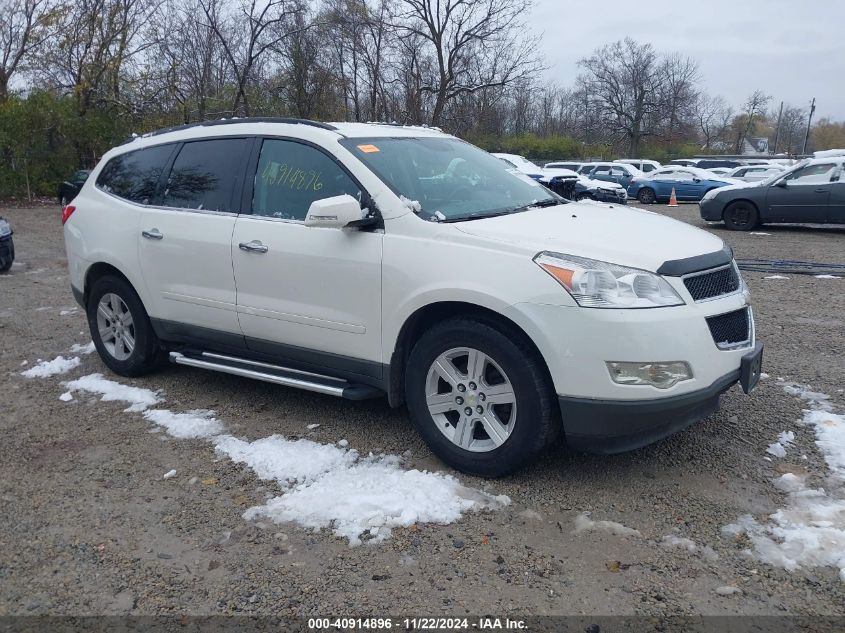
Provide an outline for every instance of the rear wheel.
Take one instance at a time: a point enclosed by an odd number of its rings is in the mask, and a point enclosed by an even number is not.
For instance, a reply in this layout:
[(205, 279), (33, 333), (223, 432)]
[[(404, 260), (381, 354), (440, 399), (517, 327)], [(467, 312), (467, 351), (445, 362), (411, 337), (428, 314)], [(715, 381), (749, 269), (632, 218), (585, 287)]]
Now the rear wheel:
[(724, 211), (723, 218), (726, 227), (731, 230), (746, 231), (754, 229), (759, 223), (759, 214), (757, 209), (752, 203), (745, 201), (738, 201), (730, 204)]
[(4, 273), (11, 269), (15, 257), (15, 253), (13, 240), (11, 236), (9, 236), (5, 243), (0, 242), (0, 273)]
[(87, 305), (87, 318), (92, 339), (104, 363), (115, 373), (125, 376), (136, 376), (146, 374), (160, 366), (165, 358), (165, 354), (152, 328), (149, 318), (139, 297), (128, 282), (118, 276), (106, 276), (95, 281), (90, 292)]
[(645, 204), (652, 204), (656, 202), (656, 194), (654, 190), (647, 187), (642, 189), (638, 192), (637, 197), (640, 203)]
[(427, 331), (414, 346), (408, 362), (405, 387), (410, 416), (418, 431), (436, 455), (449, 465), (463, 472), (488, 477), (498, 477), (510, 473), (535, 456), (557, 436), (560, 426), (555, 397), (542, 361), (515, 344), (514, 339), (488, 323), (459, 317), (440, 324)]

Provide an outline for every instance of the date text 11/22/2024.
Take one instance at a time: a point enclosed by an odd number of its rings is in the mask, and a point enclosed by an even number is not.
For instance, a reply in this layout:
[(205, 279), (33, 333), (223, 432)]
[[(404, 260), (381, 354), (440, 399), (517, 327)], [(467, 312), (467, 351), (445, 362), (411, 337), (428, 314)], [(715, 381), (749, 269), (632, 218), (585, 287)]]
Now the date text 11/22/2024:
[(402, 630), (426, 630), (443, 631), (476, 630), (526, 630), (525, 620), (484, 616), (478, 618), (456, 617), (458, 618), (440, 617), (380, 618), (376, 617), (364, 618), (308, 618), (308, 629), (315, 630), (387, 630), (395, 628)]

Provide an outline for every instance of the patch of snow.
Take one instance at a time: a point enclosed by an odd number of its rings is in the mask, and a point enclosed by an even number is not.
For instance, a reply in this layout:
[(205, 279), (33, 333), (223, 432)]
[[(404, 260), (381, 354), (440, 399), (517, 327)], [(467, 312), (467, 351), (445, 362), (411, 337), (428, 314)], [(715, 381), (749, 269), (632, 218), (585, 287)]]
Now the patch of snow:
[(578, 515), (575, 520), (575, 526), (574, 533), (578, 534), (586, 532), (591, 532), (600, 530), (609, 532), (617, 536), (632, 536), (641, 537), (642, 535), (638, 530), (627, 527), (617, 522), (604, 520), (596, 521), (590, 519), (589, 513), (585, 512)]
[(215, 412), (208, 410), (191, 410), (184, 413), (177, 413), (164, 409), (148, 409), (142, 413), (146, 419), (163, 428), (170, 435), (179, 439), (209, 438), (218, 435), (224, 431), (224, 425), (215, 417)]
[(842, 277), (828, 274), (820, 274), (818, 275), (814, 275), (815, 278), (820, 279), (838, 279)]
[(60, 395), (59, 398), (61, 401), (68, 402), (73, 400), (73, 396), (71, 392), (69, 391)]
[(770, 375), (768, 373), (762, 372), (761, 371), (760, 378), (762, 379), (766, 379), (770, 378)]
[(743, 592), (740, 588), (733, 586), (721, 586), (715, 589), (715, 591), (718, 595), (724, 596), (728, 596), (736, 594), (740, 594)]
[(178, 474), (176, 469), (173, 469), (164, 474), (162, 478), (166, 480), (174, 477)]
[(768, 453), (776, 457), (782, 458), (786, 456), (786, 450), (794, 441), (795, 437), (793, 431), (784, 431), (780, 433), (777, 443), (770, 444), (766, 451)]
[(64, 383), (69, 391), (81, 390), (100, 395), (102, 401), (111, 401), (124, 402), (130, 405), (125, 411), (130, 412), (138, 412), (143, 411), (156, 404), (160, 403), (162, 399), (157, 391), (129, 386), (104, 378), (102, 374), (95, 373)]
[(691, 553), (699, 553), (704, 560), (713, 561), (718, 560), (718, 554), (709, 546), (700, 546), (690, 539), (685, 537), (679, 537), (675, 535), (665, 535), (660, 543), (661, 546), (667, 548), (679, 548), (684, 549)]
[(338, 445), (341, 447), (346, 447), (348, 446), (348, 442), (346, 439), (342, 439), (338, 441)]
[(410, 210), (416, 213), (420, 213), (422, 209), (420, 202), (415, 200), (412, 200), (400, 195), (400, 199), (403, 204)]
[(96, 349), (95, 345), (93, 341), (92, 341), (87, 344), (83, 345), (79, 344), (73, 344), (70, 349), (71, 354), (72, 353), (89, 354), (93, 353)]
[(370, 544), (389, 538), (392, 529), (424, 522), (446, 524), (456, 521), (467, 511), (498, 508), (510, 503), (510, 499), (503, 496), (496, 497), (464, 486), (450, 475), (401, 469), (399, 456), (380, 456), (360, 457), (357, 451), (300, 439), (295, 441), (277, 435), (247, 443), (231, 436), (219, 436), (215, 441), (217, 451), (252, 468), (261, 479), (272, 479), (288, 489), (283, 495), (271, 499), (264, 505), (251, 508), (243, 515), (247, 519), (265, 517), (277, 522), (294, 522), (311, 529), (331, 528), (336, 535), (348, 539), (350, 545), (360, 545), (363, 536)]
[(749, 515), (740, 516), (736, 523), (723, 527), (722, 532), (728, 535), (746, 534), (751, 542), (757, 557), (764, 562), (790, 571), (819, 566), (831, 566), (838, 569), (841, 580), (845, 583), (845, 415), (837, 414), (827, 395), (813, 391), (807, 386), (783, 384), (784, 390), (808, 403), (800, 423), (813, 429), (818, 447), (831, 474), (828, 489), (809, 487), (805, 478), (790, 473), (782, 474), (773, 484), (787, 495), (786, 507), (771, 514), (766, 522), (760, 522)]
[(760, 236), (770, 236), (771, 234), (764, 232), (750, 232), (749, 235)]
[(39, 360), (38, 364), (20, 374), (28, 378), (44, 378), (65, 373), (79, 366), (81, 362), (78, 357), (65, 358), (61, 355), (50, 361), (45, 361)]
[(77, 308), (71, 308), (73, 309), (61, 310), (59, 313), (60, 316), (66, 316), (75, 314), (78, 310)]
[(778, 279), (787, 280), (790, 278), (789, 277), (781, 275), (773, 275), (769, 276), (763, 278), (765, 279)]
[(307, 425), (307, 429), (309, 430), (313, 430), (321, 426), (317, 423), (314, 423), (312, 424)]

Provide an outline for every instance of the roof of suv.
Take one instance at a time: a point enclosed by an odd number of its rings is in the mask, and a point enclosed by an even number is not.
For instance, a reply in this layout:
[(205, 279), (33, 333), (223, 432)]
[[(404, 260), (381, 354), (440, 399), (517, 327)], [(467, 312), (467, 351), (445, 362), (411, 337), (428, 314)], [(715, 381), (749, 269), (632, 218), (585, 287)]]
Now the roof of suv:
[(326, 123), (303, 119), (274, 117), (249, 117), (205, 121), (157, 130), (130, 138), (127, 143), (149, 138), (166, 137), (158, 140), (171, 140), (170, 137), (191, 138), (205, 136), (213, 132), (216, 135), (241, 134), (248, 130), (252, 133), (264, 133), (276, 130), (280, 127), (305, 126), (314, 130), (318, 129), (344, 137), (399, 137), (446, 136), (440, 129), (423, 126), (409, 126), (387, 123), (358, 123), (348, 122)]

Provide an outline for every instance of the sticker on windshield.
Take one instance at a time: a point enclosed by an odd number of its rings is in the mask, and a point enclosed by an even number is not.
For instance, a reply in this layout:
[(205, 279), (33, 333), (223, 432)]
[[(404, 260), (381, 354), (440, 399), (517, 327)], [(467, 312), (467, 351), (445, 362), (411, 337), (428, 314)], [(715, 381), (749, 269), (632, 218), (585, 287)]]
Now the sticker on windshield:
[(359, 150), (365, 153), (373, 153), (380, 152), (380, 149), (376, 146), (372, 144), (364, 144), (356, 146)]

